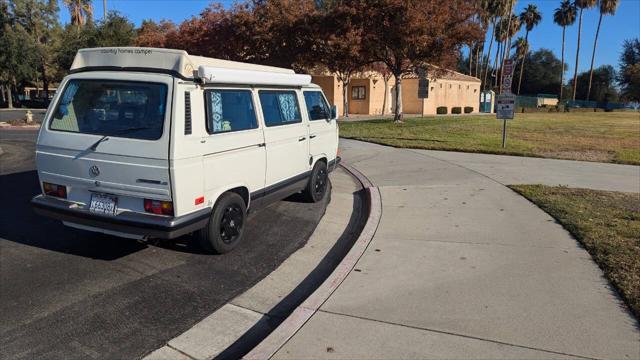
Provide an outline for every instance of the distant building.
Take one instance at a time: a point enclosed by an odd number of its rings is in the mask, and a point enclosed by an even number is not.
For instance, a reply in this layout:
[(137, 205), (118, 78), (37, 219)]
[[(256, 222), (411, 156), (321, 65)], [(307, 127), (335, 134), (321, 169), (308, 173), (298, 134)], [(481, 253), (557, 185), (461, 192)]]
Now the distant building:
[[(480, 88), (481, 81), (477, 78), (452, 71), (450, 71), (435, 79), (430, 79), (428, 98), (424, 99), (424, 114), (435, 114), (438, 107), (447, 107), (447, 113), (451, 113), (451, 107), (472, 107), (475, 114), (479, 111)], [(350, 114), (375, 115), (382, 114), (385, 92), (385, 86), (382, 76), (375, 72), (369, 72), (351, 79), (348, 90)], [(418, 76), (411, 74), (404, 77), (402, 81), (402, 98), (403, 112), (407, 114), (422, 114), (422, 99), (418, 98)], [(335, 75), (327, 74), (312, 75), (312, 82), (317, 84), (322, 88), (330, 103), (338, 107), (338, 113), (342, 115), (343, 99), (342, 84)], [(391, 114), (394, 108), (395, 80), (392, 76), (388, 83), (388, 90), (384, 114)]]

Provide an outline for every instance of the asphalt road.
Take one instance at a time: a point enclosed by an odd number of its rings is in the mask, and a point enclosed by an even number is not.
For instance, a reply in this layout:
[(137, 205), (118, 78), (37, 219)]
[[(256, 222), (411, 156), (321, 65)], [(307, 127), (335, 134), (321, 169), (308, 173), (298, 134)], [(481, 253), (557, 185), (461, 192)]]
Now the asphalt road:
[[(58, 222), (34, 215), (29, 204), (29, 199), (39, 191), (37, 176), (33, 168), (33, 133), (9, 134), (0, 130), (0, 144), (6, 151), (0, 158), (2, 173), (0, 179), (2, 214), (0, 218), (0, 347), (3, 359), (54, 358), (128, 359), (142, 356), (184, 331), (271, 272), (292, 253), (303, 246), (324, 212), (328, 200), (315, 204), (308, 204), (294, 197), (275, 204), (250, 216), (245, 242), (231, 253), (221, 256), (202, 254), (189, 236), (173, 241), (139, 242), (67, 228)], [(23, 149), (22, 153), (11, 154), (15, 148)]]

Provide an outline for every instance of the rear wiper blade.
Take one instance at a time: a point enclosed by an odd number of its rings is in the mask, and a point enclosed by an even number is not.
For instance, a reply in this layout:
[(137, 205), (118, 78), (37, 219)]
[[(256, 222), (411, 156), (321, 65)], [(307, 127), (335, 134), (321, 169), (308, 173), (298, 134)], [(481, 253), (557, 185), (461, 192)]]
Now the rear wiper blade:
[(104, 135), (97, 141), (92, 145), (91, 145), (89, 149), (93, 151), (94, 151), (97, 149), (98, 145), (104, 141), (108, 141), (109, 140), (108, 135)]
[(120, 134), (125, 133), (129, 131), (133, 131), (142, 130), (151, 129), (151, 127), (130, 127), (132, 128), (119, 129), (112, 133), (115, 134)]
[(109, 135), (120, 134), (125, 133), (131, 131), (143, 130), (148, 129), (152, 129), (149, 127), (130, 127), (132, 128), (128, 128), (117, 130), (109, 134), (103, 136), (97, 141), (92, 145), (91, 145), (89, 149), (93, 151), (95, 151), (100, 143), (104, 142), (109, 140)]

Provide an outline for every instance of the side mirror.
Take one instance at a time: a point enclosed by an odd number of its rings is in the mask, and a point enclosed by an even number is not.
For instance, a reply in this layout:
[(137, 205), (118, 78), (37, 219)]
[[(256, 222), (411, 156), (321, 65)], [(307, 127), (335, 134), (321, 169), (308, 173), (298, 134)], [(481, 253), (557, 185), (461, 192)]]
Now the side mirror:
[(331, 108), (331, 115), (330, 120), (337, 120), (338, 117), (337, 112), (338, 114), (337, 105), (332, 105)]

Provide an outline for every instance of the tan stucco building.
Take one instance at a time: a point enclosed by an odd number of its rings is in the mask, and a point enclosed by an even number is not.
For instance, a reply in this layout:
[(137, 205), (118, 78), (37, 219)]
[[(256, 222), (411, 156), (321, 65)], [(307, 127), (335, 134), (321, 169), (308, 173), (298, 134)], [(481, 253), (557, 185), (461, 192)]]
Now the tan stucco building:
[[(436, 109), (441, 106), (447, 107), (447, 113), (451, 113), (451, 107), (472, 107), (474, 113), (479, 112), (480, 86), (480, 79), (452, 71), (448, 71), (447, 73), (435, 79), (431, 79), (429, 85), (429, 96), (424, 101), (424, 114), (436, 114)], [(376, 115), (382, 114), (383, 106), (385, 115), (391, 113), (394, 108), (394, 92), (395, 80), (393, 76), (388, 82), (386, 103), (385, 99), (385, 85), (381, 74), (371, 72), (364, 75), (358, 76), (351, 79), (347, 93), (349, 97), (349, 114)], [(409, 74), (402, 79), (402, 98), (403, 112), (407, 114), (421, 114), (423, 102), (418, 96), (418, 76)], [(343, 113), (343, 91), (342, 84), (335, 75), (312, 75), (312, 82), (321, 86), (330, 103), (337, 106), (339, 115)]]

